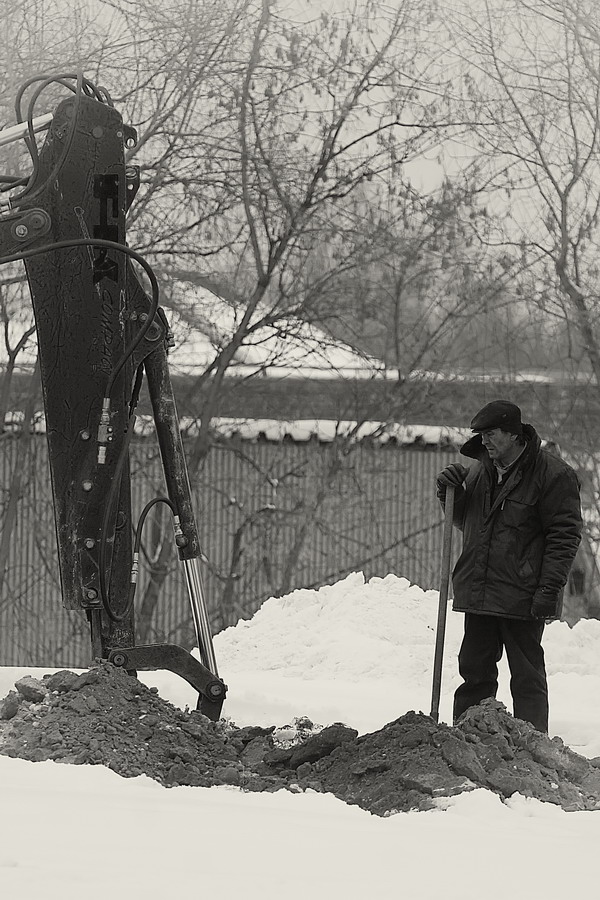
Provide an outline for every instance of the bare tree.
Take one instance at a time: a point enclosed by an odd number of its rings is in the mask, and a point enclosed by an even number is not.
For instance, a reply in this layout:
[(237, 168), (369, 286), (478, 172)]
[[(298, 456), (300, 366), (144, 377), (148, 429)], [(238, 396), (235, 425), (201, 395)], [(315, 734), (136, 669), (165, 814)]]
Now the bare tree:
[(487, 202), (494, 209), (496, 230), (487, 232), (484, 239), (521, 257), (530, 275), (524, 286), (531, 299), (536, 299), (544, 317), (569, 327), (576, 337), (568, 346), (572, 368), (587, 367), (597, 383), (600, 376), (600, 358), (595, 309), (598, 305), (597, 264), (599, 193), (598, 143), (600, 139), (600, 50), (597, 8), (583, 0), (544, 0), (534, 3), (518, 0), (500, 6), (488, 0), (477, 6), (478, 16), (461, 11), (459, 18), (468, 58), (463, 74), (464, 100), (480, 123), (474, 127), (472, 151), (486, 161), (495, 178)]
[[(266, 329), (277, 332), (284, 343), (294, 322), (318, 323), (329, 315), (325, 305), (335, 297), (332, 287), (359, 271), (374, 274), (383, 256), (370, 222), (361, 223), (353, 216), (353, 239), (347, 237), (351, 201), (372, 184), (375, 196), (383, 196), (389, 184), (407, 182), (410, 162), (462, 127), (444, 114), (448, 86), (428, 31), (436, 5), (405, 0), (389, 8), (370, 0), (343, 11), (310, 11), (293, 21), (285, 9), (271, 0), (170, 3), (132, 1), (86, 5), (110, 13), (94, 20), (94, 37), (69, 56), (70, 64), (87, 67), (111, 93), (125, 120), (138, 128), (138, 143), (129, 153), (129, 161), (141, 167), (142, 187), (130, 214), (128, 241), (152, 260), (165, 283), (164, 301), (195, 325), (194, 312), (180, 308), (173, 282), (184, 271), (192, 282), (212, 285), (235, 311), (234, 324), (202, 371), (203, 408), (190, 458), (194, 478), (199, 479), (215, 437), (211, 429), (228, 372), (244, 347)], [(245, 546), (264, 537), (269, 523), (293, 522), (293, 532), (286, 558), (277, 561), (282, 576), (272, 580), (273, 590), (286, 590), (292, 583), (307, 538), (335, 485), (346, 471), (359, 421), (344, 432), (341, 426), (332, 453), (310, 482), (308, 493), (294, 507), (271, 510), (263, 502), (245, 510), (243, 522), (235, 521), (231, 563), (224, 581), (223, 600), (229, 615), (240, 599), (232, 580)], [(386, 290), (395, 291), (393, 360), (398, 369), (411, 370), (404, 337), (406, 321), (421, 329), (420, 357), (441, 323), (455, 321), (462, 297), (449, 309), (432, 302), (426, 316), (415, 315), (418, 301), (432, 286), (434, 265), (445, 257), (433, 242), (445, 228), (439, 198), (430, 210), (413, 191), (412, 284), (407, 288), (403, 265), (391, 263), (393, 246), (386, 247)], [(146, 625), (155, 607), (158, 588), (169, 570), (167, 545), (159, 536), (147, 554), (155, 575), (142, 603)], [(430, 277), (419, 276), (418, 241), (424, 242)], [(396, 217), (390, 242), (411, 229)], [(398, 400), (380, 413), (383, 424), (398, 413)], [(347, 231), (343, 239), (330, 240), (331, 233)], [(324, 243), (329, 243), (333, 252), (323, 254)]]

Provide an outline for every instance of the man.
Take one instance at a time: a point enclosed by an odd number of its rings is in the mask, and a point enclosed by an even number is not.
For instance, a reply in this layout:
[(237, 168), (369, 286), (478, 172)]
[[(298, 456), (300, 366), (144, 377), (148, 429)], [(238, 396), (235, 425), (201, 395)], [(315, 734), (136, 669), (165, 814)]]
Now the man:
[(496, 694), (498, 685), (498, 663), (505, 648), (511, 676), (510, 684), (515, 716), (530, 722), (538, 731), (548, 731), (548, 693), (542, 639), (545, 621), (561, 616), (562, 595), (581, 537), (582, 521), (578, 479), (574, 470), (560, 458), (541, 447), (540, 439), (533, 426), (521, 423), (521, 409), (507, 400), (496, 400), (483, 407), (470, 422), (474, 434), (461, 449), (462, 454), (476, 461), (468, 468), (458, 463), (449, 465), (437, 477), (438, 497), (444, 505), (447, 486), (455, 487), (454, 523), (463, 533), (463, 548), (453, 572), (453, 609), (465, 613), (464, 635), (458, 658), (460, 676), (464, 679), (454, 695), (454, 722), (469, 708)]

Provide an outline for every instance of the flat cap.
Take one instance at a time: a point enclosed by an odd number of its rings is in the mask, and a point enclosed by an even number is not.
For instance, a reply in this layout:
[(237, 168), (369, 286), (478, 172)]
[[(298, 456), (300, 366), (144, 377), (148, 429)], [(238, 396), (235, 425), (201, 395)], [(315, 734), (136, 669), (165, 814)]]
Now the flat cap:
[(481, 432), (489, 429), (498, 428), (504, 431), (515, 434), (522, 434), (521, 410), (517, 405), (505, 400), (494, 400), (483, 407), (475, 416), (471, 422), (471, 429), (475, 432)]

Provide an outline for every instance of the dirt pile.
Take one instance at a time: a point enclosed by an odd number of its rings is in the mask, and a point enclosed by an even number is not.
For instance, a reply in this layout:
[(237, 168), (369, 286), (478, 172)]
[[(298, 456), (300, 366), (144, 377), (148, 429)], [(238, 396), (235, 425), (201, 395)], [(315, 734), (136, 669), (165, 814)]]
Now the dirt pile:
[(567, 810), (600, 810), (600, 759), (588, 760), (571, 751), (559, 738), (549, 739), (524, 722), (511, 717), (499, 702), (487, 701), (469, 711), (456, 728), (437, 723), (423, 714), (410, 712), (373, 733), (359, 736), (355, 730), (338, 723), (322, 728), (301, 717), (286, 728), (237, 727), (226, 720), (212, 722), (196, 710), (180, 710), (161, 698), (155, 690), (108, 663), (99, 663), (80, 675), (64, 670), (38, 680), (29, 676), (19, 680), (0, 704), (0, 754), (36, 761), (51, 759), (63, 763), (105, 765), (126, 778), (144, 774), (166, 785), (208, 786), (226, 784), (252, 791), (272, 791), (281, 789), (326, 791), (378, 815), (434, 807), (438, 799), (483, 786), (506, 798), (516, 792), (560, 805)]
[(600, 759), (588, 760), (572, 751), (558, 738), (550, 739), (525, 722), (512, 717), (501, 704), (492, 699), (468, 711), (456, 727), (436, 724), (430, 717), (410, 712), (376, 732), (359, 737), (315, 764), (316, 773), (324, 789), (377, 814), (385, 815), (414, 808), (423, 810), (434, 807), (436, 799), (481, 787), (489, 789), (506, 798), (515, 793), (560, 805), (565, 810), (600, 810)]

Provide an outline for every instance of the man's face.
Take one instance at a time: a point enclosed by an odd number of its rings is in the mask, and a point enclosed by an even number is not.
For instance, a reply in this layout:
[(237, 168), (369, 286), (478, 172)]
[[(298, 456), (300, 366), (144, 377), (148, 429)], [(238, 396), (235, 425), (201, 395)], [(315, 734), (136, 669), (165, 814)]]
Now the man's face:
[(516, 442), (516, 436), (497, 428), (485, 430), (481, 432), (482, 440), (483, 444), (492, 460), (497, 462), (501, 465), (505, 465), (510, 462), (515, 450)]

